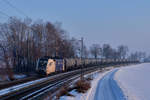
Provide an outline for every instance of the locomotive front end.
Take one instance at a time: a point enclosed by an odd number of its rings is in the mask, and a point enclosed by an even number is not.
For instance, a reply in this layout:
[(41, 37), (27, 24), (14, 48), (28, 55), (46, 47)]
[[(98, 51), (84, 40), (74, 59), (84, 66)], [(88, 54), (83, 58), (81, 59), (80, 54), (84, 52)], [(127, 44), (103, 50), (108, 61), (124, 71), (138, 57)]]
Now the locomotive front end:
[(40, 74), (44, 74), (45, 75), (46, 73), (46, 69), (48, 61), (49, 60), (45, 58), (42, 58), (38, 59), (36, 68), (36, 72)]

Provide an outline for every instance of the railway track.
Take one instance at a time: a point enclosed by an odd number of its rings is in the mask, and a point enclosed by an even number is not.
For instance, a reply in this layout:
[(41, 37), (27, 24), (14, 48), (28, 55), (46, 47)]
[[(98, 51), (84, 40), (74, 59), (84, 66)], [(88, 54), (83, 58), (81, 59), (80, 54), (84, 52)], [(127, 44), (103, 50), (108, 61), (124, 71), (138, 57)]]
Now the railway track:
[[(23, 100), (27, 100), (25, 99), (32, 100), (42, 100), (47, 93), (51, 93), (50, 97), (51, 96), (52, 97), (56, 96), (56, 91), (58, 90), (63, 86), (67, 84), (70, 84), (80, 77), (80, 74), (72, 76), (69, 78), (67, 78), (60, 81), (52, 85), (46, 86), (48, 87), (43, 88), (37, 92), (39, 92), (39, 93), (33, 96), (30, 97), (32, 98), (20, 99)], [(92, 70), (88, 70), (84, 73), (87, 74), (88, 74), (92, 72), (97, 71), (98, 68)]]
[(32, 93), (21, 98), (20, 100), (28, 100), (26, 99), (31, 100), (35, 100), (40, 99), (43, 94), (51, 91), (51, 93), (55, 91), (60, 87), (66, 83), (70, 82), (74, 80), (79, 77), (81, 76), (79, 75), (69, 78), (66, 78), (57, 82), (53, 84), (49, 84), (48, 86), (44, 87), (39, 90)]
[[(0, 94), (0, 99), (3, 100), (28, 100), (26, 99), (32, 100), (34, 99), (35, 100), (44, 93), (49, 91), (53, 92), (60, 86), (61, 86), (67, 82), (70, 82), (78, 77), (79, 77), (79, 76), (81, 72), (80, 68), (79, 70), (77, 70), (69, 72), (63, 73), (56, 75), (48, 77), (38, 80), (30, 82), (25, 83), (20, 85), (20, 86), (7, 89), (2, 91), (1, 89)], [(92, 67), (83, 69), (85, 71), (83, 72), (88, 72), (88, 73), (92, 71), (94, 71), (98, 68), (100, 67)]]
[(0, 90), (6, 88), (16, 85), (17, 85), (27, 82), (32, 81), (40, 78), (37, 77), (35, 76), (32, 77), (28, 77), (23, 79), (20, 79), (8, 82), (4, 82), (0, 83)]

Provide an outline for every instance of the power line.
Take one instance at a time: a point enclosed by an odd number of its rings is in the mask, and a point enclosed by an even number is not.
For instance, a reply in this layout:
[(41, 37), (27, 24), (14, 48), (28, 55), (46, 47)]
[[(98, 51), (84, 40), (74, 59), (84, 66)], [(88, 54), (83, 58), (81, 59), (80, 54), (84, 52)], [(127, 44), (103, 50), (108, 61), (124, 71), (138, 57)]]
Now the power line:
[(5, 13), (1, 11), (0, 10), (0, 14), (1, 14), (9, 18), (11, 17)]
[(2, 15), (6, 17), (11, 17), (2, 10), (4, 9), (0, 9), (0, 15)]
[(3, 0), (4, 2), (14, 9), (19, 13), (26, 17), (28, 17), (25, 13), (13, 5), (7, 0)]

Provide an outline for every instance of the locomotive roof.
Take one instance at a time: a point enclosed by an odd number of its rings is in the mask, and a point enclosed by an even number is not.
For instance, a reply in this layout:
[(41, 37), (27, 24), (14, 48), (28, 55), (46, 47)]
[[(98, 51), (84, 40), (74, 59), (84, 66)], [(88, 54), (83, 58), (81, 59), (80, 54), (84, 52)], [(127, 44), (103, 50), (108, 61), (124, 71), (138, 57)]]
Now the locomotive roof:
[(61, 57), (56, 57), (45, 56), (43, 57), (39, 58), (41, 59), (64, 59)]

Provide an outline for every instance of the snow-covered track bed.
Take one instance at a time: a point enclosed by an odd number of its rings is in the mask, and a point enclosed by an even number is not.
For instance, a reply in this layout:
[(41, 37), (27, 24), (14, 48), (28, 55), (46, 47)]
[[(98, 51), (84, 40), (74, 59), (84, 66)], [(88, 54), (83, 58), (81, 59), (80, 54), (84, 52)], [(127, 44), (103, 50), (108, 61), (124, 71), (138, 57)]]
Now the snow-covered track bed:
[(33, 77), (29, 77), (25, 78), (12, 81), (6, 82), (1, 82), (0, 85), (0, 90), (4, 89), (5, 88), (11, 87), (12, 86), (21, 84), (27, 82), (38, 79), (38, 77), (34, 76)]
[[(3, 100), (7, 100), (5, 99), (9, 100), (13, 99), (13, 100), (17, 99), (16, 100), (23, 98), (21, 99), (24, 100), (31, 98), (29, 97), (37, 97), (35, 96), (40, 94), (38, 93), (43, 93), (41, 92), (47, 90), (47, 88), (51, 88), (53, 91), (52, 87), (54, 87), (61, 83), (63, 83), (69, 79), (70, 79), (76, 76), (77, 75), (79, 75), (81, 70), (79, 70), (81, 69), (69, 72), (63, 73), (48, 77), (33, 81), (29, 82), (14, 86), (11, 87), (6, 89), (0, 90), (0, 99)], [(90, 70), (94, 70), (97, 68), (93, 67), (90, 67), (92, 68), (83, 69), (86, 71)]]
[(41, 98), (45, 96), (43, 95), (49, 92), (53, 93), (57, 90), (62, 86), (71, 82), (76, 79), (80, 77), (80, 75), (74, 75), (69, 77), (68, 77), (53, 84), (51, 84), (43, 88), (41, 88), (41, 89), (30, 94), (21, 98), (20, 100), (27, 100), (25, 99), (32, 100), (36, 100)]

